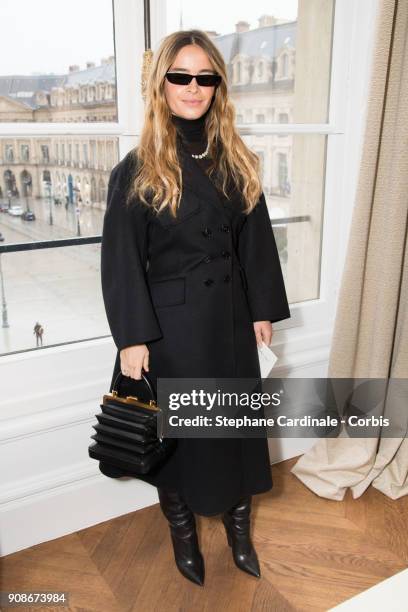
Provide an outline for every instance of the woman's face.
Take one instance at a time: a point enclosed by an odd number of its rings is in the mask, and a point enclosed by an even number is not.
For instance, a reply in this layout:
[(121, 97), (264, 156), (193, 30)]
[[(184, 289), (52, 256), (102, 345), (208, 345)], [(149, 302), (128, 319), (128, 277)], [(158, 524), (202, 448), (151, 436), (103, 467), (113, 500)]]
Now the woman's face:
[[(166, 100), (172, 112), (181, 117), (188, 119), (194, 119), (198, 118), (205, 113), (211, 104), (211, 100), (214, 94), (215, 87), (200, 87), (197, 83), (195, 78), (187, 85), (178, 85), (170, 83), (166, 78), (164, 85)], [(194, 75), (199, 74), (207, 74), (216, 72), (212, 66), (210, 61), (204, 50), (199, 45), (189, 44), (180, 49), (168, 72), (181, 72)]]

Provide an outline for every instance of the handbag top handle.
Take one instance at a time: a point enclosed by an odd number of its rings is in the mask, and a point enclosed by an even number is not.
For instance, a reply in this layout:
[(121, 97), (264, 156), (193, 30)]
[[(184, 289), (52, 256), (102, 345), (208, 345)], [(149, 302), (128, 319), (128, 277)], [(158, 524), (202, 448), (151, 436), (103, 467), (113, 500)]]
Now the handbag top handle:
[[(155, 403), (157, 400), (156, 394), (150, 381), (146, 375), (142, 372), (141, 373), (142, 379), (144, 382), (149, 391), (152, 400), (153, 399)], [(119, 396), (119, 385), (118, 380), (123, 381), (124, 376), (120, 370), (116, 377), (112, 388), (112, 393), (116, 392)]]

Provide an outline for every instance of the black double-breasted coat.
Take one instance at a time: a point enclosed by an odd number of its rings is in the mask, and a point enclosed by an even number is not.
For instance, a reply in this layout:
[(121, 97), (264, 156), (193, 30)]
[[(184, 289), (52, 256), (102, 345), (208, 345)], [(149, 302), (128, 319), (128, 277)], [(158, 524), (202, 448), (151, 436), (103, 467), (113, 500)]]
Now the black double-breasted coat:
[[(261, 377), (253, 322), (264, 320), (274, 322), (291, 317), (276, 245), (263, 193), (255, 209), (247, 216), (243, 212), (243, 201), (236, 190), (229, 201), (223, 197), (195, 160), (183, 148), (179, 147), (183, 179), (183, 192), (176, 220), (167, 209), (158, 215), (134, 198), (129, 209), (125, 208), (125, 194), (134, 169), (134, 162), (130, 152), (112, 169), (109, 182), (106, 213), (104, 217), (101, 251), (101, 281), (106, 314), (117, 351), (111, 385), (120, 369), (120, 349), (145, 342), (149, 350), (149, 377), (156, 385), (158, 377)], [(223, 512), (243, 496), (267, 491), (273, 486), (266, 438), (178, 438), (177, 449), (156, 473), (141, 478), (152, 485), (177, 488), (194, 512), (205, 516)], [(112, 475), (105, 465), (100, 464), (101, 472)]]

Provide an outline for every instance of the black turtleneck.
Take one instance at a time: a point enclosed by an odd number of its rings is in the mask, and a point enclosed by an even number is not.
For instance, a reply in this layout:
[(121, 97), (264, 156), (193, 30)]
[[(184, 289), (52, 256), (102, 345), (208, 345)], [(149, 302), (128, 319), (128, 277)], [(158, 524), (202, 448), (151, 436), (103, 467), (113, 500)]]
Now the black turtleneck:
[[(203, 153), (207, 146), (207, 139), (205, 129), (205, 122), (211, 106), (211, 105), (204, 114), (198, 118), (194, 119), (187, 119), (179, 116), (172, 113), (171, 117), (181, 138), (183, 145), (189, 153), (198, 154)], [(204, 160), (209, 158), (208, 157), (197, 161), (201, 162)]]
[[(211, 105), (201, 117), (194, 119), (187, 119), (171, 113), (171, 117), (177, 129), (178, 134), (181, 138), (182, 145), (188, 154), (200, 154), (205, 151), (208, 143), (205, 131), (205, 123), (207, 115), (210, 111)], [(205, 157), (200, 159), (194, 159), (206, 174), (208, 169), (212, 164), (212, 160), (209, 154)], [(219, 194), (222, 202), (229, 211), (229, 202), (221, 191)]]

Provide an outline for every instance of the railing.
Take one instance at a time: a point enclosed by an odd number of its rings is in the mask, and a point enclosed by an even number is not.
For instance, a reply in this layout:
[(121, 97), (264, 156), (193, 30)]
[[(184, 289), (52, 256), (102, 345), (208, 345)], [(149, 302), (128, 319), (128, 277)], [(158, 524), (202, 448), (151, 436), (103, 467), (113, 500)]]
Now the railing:
[(96, 236), (92, 236), (73, 238), (50, 240), (22, 243), (14, 243), (3, 245), (0, 244), (0, 254), (4, 253), (28, 251), (47, 248), (54, 248), (74, 246), (85, 244), (93, 244), (101, 242), (101, 235)]
[[(23, 243), (0, 244), (0, 255), (3, 253), (30, 251), (39, 249), (52, 248), (67, 247), (88, 244), (96, 244), (101, 242), (102, 236), (97, 234), (96, 236), (92, 236), (51, 240), (47, 240)], [(272, 227), (287, 224), (303, 222), (309, 222), (311, 218), (310, 215), (300, 215), (298, 216), (284, 217), (271, 219)]]

